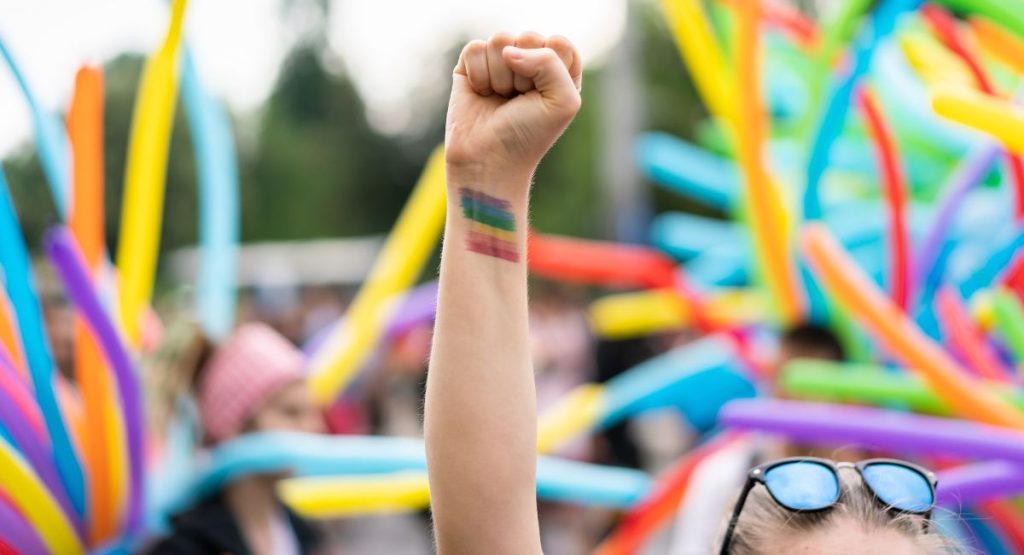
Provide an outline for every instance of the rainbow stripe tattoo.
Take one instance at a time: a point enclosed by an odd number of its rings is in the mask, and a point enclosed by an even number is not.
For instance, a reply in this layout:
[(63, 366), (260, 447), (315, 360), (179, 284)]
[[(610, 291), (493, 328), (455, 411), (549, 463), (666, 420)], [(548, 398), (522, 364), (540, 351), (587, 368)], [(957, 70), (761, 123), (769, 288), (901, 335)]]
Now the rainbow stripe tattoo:
[(460, 202), (464, 217), (472, 222), (466, 244), (467, 250), (517, 263), (520, 259), (515, 238), (515, 221), (508, 202), (468, 188), (461, 188), (460, 193)]

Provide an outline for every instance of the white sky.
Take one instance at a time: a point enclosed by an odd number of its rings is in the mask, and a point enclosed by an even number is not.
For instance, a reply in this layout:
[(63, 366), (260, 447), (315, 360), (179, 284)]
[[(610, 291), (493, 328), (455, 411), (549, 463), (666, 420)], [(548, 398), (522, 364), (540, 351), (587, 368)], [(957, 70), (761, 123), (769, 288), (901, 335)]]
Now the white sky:
[[(448, 84), (427, 82), (444, 52), (459, 36), (485, 36), (500, 30), (512, 31), (533, 30), (546, 34), (561, 33), (576, 41), (585, 60), (597, 60), (617, 42), (624, 24), (626, 0), (332, 0), (328, 34), (330, 48), (344, 64), (371, 111), (371, 120), (382, 129), (397, 133), (409, 123), (413, 96), (424, 87), (444, 87)], [(75, 71), (84, 61), (104, 62), (123, 52), (149, 52), (160, 42), (166, 26), (167, 4), (164, 0), (0, 0), (0, 34), (42, 105), (64, 112), (70, 97)], [(190, 0), (185, 36), (194, 53), (201, 79), (213, 92), (226, 99), (234, 111), (246, 114), (259, 106), (271, 90), (281, 62), (301, 27), (301, 9), (285, 18), (281, 0)], [(31, 130), (28, 109), (6, 65), (0, 62), (0, 158), (29, 139)]]

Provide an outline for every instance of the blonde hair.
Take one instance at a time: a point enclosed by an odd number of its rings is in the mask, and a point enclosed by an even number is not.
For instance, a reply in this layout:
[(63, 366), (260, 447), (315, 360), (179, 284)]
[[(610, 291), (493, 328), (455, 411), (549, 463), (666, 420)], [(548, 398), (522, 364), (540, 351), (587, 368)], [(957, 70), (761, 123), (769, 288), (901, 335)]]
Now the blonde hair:
[(787, 539), (801, 534), (828, 528), (845, 519), (858, 523), (869, 533), (880, 531), (890, 531), (900, 533), (915, 543), (924, 554), (935, 555), (939, 554), (964, 555), (971, 553), (942, 535), (921, 516), (887, 511), (866, 487), (853, 469), (843, 469), (839, 470), (842, 492), (839, 502), (828, 510), (811, 512), (797, 512), (786, 509), (775, 502), (763, 486), (755, 486), (750, 492), (740, 516), (727, 552), (732, 555), (767, 555), (767, 546), (784, 544)]

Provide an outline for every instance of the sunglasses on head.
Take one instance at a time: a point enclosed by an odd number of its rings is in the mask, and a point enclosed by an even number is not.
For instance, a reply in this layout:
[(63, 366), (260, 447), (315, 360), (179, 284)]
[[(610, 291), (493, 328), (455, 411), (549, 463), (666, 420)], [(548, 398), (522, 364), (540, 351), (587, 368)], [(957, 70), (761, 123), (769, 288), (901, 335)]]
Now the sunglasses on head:
[(779, 459), (756, 467), (749, 471), (747, 480), (732, 513), (722, 545), (720, 555), (726, 555), (740, 515), (750, 492), (757, 483), (764, 485), (772, 499), (780, 506), (793, 512), (813, 512), (826, 510), (837, 504), (843, 494), (838, 472), (839, 468), (854, 468), (867, 488), (885, 509), (901, 513), (920, 515), (929, 521), (934, 506), (937, 481), (933, 472), (904, 461), (889, 459), (871, 459), (855, 463), (838, 463), (830, 460), (810, 457)]

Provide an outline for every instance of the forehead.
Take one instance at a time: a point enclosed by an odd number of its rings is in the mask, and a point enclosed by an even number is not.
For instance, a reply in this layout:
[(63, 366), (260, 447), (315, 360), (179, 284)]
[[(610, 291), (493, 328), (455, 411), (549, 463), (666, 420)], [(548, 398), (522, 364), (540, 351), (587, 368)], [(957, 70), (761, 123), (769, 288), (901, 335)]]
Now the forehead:
[(804, 555), (920, 555), (924, 553), (911, 538), (900, 532), (889, 529), (867, 529), (860, 523), (848, 518), (843, 518), (835, 521), (833, 525), (820, 529), (798, 534), (790, 534), (780, 542), (779, 550), (774, 552)]

